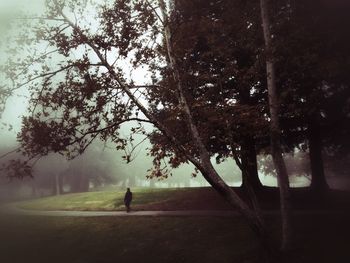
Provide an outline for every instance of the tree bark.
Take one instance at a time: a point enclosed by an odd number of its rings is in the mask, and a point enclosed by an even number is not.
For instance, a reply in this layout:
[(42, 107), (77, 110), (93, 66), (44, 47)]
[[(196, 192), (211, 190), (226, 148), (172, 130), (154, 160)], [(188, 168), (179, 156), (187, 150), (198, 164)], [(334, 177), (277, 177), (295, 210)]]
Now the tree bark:
[(279, 121), (279, 104), (277, 95), (274, 63), (272, 53), (272, 39), (270, 30), (271, 26), (268, 13), (268, 5), (267, 0), (260, 0), (261, 15), (266, 53), (266, 69), (270, 117), (270, 134), (271, 148), (274, 165), (276, 170), (280, 194), (281, 215), (282, 223), (282, 242), (281, 249), (284, 251), (291, 249), (292, 238), (291, 219), (291, 206), (290, 201), (289, 180), (288, 175), (282, 154), (281, 141), (281, 133)]
[(317, 115), (314, 114), (309, 117), (308, 124), (308, 131), (307, 133), (309, 145), (309, 153), (311, 172), (311, 189), (318, 193), (323, 193), (328, 190), (329, 186), (328, 185), (325, 177), (323, 161), (322, 154), (322, 141), (320, 132), (320, 128), (319, 119)]
[[(257, 160), (255, 145), (254, 139), (250, 136), (245, 136), (242, 140), (241, 148), (241, 152), (242, 174), (242, 188), (246, 188), (248, 184), (252, 187), (255, 192), (256, 192), (261, 190), (263, 186), (260, 180), (258, 175)], [(243, 170), (247, 172), (244, 173)]]
[(198, 161), (194, 160), (193, 163), (199, 170), (211, 186), (220, 194), (247, 219), (248, 223), (253, 231), (256, 233), (263, 247), (268, 250), (271, 249), (267, 232), (261, 217), (260, 218), (254, 210), (250, 209), (248, 205), (243, 201), (233, 189), (229, 187), (216, 171), (211, 162), (209, 153), (202, 140), (200, 134), (192, 116), (192, 113), (184, 93), (183, 85), (181, 79), (177, 63), (173, 50), (171, 38), (171, 34), (165, 3), (163, 0), (159, 0), (160, 8), (163, 16), (164, 34), (168, 57), (169, 61), (169, 65), (172, 70), (174, 79), (177, 86), (177, 94), (180, 106), (185, 116), (194, 144), (197, 148), (200, 157)]
[(56, 171), (54, 174), (54, 185), (53, 187), (54, 195), (60, 195), (61, 193), (61, 187), (59, 175)]

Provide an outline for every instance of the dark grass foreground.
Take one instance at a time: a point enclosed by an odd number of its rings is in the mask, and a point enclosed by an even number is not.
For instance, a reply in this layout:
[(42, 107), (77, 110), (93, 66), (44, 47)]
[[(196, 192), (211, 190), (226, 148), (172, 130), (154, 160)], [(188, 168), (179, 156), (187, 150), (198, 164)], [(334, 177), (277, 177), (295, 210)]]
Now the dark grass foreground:
[[(147, 262), (158, 263), (177, 262), (206, 263), (223, 262), (254, 263), (261, 262), (262, 254), (252, 233), (245, 223), (240, 217), (228, 218), (202, 217), (163, 217), (119, 218), (115, 217), (87, 218), (19, 217), (0, 215), (0, 262), (5, 263), (100, 263)], [(321, 216), (301, 215), (295, 218), (296, 250), (289, 256), (290, 262), (316, 262), (320, 263), (337, 262), (350, 262), (350, 234), (349, 227), (350, 215), (345, 213), (340, 215), (330, 214)], [(278, 237), (278, 216), (267, 218), (268, 225), (275, 238)]]

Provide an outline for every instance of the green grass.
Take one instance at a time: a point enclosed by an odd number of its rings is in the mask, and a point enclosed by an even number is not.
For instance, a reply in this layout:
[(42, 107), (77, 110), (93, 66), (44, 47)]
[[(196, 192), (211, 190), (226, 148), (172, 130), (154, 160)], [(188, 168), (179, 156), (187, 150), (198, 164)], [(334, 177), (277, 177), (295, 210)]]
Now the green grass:
[[(199, 188), (178, 188), (162, 189), (140, 188), (132, 188), (133, 195), (132, 210), (226, 210), (231, 208), (216, 191), (209, 187), (203, 187)], [(17, 203), (17, 206), (27, 209), (42, 210), (100, 210), (104, 211), (115, 210), (124, 210), (123, 201), (125, 190), (116, 190), (114, 191), (105, 191), (69, 194), (43, 198)], [(350, 192), (335, 191), (331, 191), (325, 196), (317, 196), (308, 189), (292, 189), (292, 195), (293, 207), (298, 210), (317, 209), (326, 209), (331, 210), (335, 209), (342, 210), (350, 206)], [(258, 193), (258, 199), (263, 209), (279, 209), (279, 194), (277, 188), (267, 188)], [(236, 187), (235, 191), (244, 198), (246, 198), (242, 189)]]
[[(262, 262), (262, 254), (255, 236), (241, 217), (226, 218), (212, 217), (98, 217), (94, 218), (46, 217), (25, 216), (19, 217), (0, 214), (0, 262), (9, 263), (96, 263), (114, 263), (135, 262), (170, 263), (174, 262), (209, 263), (258, 263)], [(295, 217), (293, 223), (296, 250), (288, 256), (289, 262), (307, 263), (350, 262), (348, 251), (350, 246), (350, 212), (344, 208), (349, 208), (349, 194), (344, 192), (332, 192), (323, 200), (309, 192), (301, 189), (293, 192), (295, 203), (300, 209), (339, 207), (338, 213), (314, 214), (300, 214)], [(212, 188), (181, 189), (154, 189), (134, 188), (133, 209), (138, 210), (220, 209), (231, 209)], [(114, 203), (117, 209), (123, 209), (123, 201), (124, 191), (102, 191), (43, 198), (19, 203), (19, 206), (30, 209), (49, 210), (114, 210)], [(278, 201), (278, 191), (267, 189), (258, 196), (264, 207), (276, 208)], [(266, 218), (269, 233), (277, 241), (280, 236), (280, 224), (278, 214)]]
[[(104, 191), (69, 194), (58, 196), (48, 197), (27, 201), (17, 203), (17, 206), (25, 209), (42, 210), (102, 210), (106, 211), (111, 210), (125, 210), (123, 202), (125, 191), (117, 190), (119, 191)], [(156, 207), (159, 205), (181, 199), (181, 198), (194, 191), (188, 188), (176, 189), (160, 189), (140, 188), (136, 188), (132, 189), (133, 193), (133, 200), (132, 205), (134, 209), (143, 210), (143, 208), (152, 206)]]
[[(188, 263), (253, 263), (262, 262), (262, 255), (254, 235), (243, 220), (239, 217), (231, 218), (201, 217), (129, 217), (125, 218), (111, 217), (84, 218), (54, 217), (17, 217), (0, 215), (0, 262), (9, 263), (101, 263), (147, 262), (158, 263)], [(329, 216), (316, 218), (311, 215), (295, 218), (296, 250), (289, 258), (289, 262), (308, 263), (349, 262), (349, 215), (342, 217)], [(279, 235), (279, 223), (278, 217), (271, 217), (267, 219), (270, 232), (276, 239)]]

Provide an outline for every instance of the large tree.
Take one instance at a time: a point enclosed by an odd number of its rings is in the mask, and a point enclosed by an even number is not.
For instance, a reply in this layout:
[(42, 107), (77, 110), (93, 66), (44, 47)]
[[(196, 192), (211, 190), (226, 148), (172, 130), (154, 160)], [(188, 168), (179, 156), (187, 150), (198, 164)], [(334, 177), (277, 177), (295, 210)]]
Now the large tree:
[[(33, 42), (38, 48), (35, 54), (7, 65), (10, 76), (16, 75), (18, 86), (27, 85), (31, 92), (31, 114), (24, 118), (22, 131), (19, 136), (25, 154), (31, 157), (56, 152), (63, 154), (70, 158), (81, 153), (97, 138), (115, 143), (117, 148), (124, 148), (127, 142), (119, 136), (118, 129), (123, 122), (136, 121), (134, 132), (148, 135), (142, 127), (142, 123), (151, 123), (156, 130), (166, 138), (173, 155), (182, 156), (186, 161), (191, 162), (219, 194), (243, 215), (264, 246), (267, 247), (267, 233), (262, 219), (255, 209), (239, 197), (237, 193), (225, 183), (212, 165), (209, 151), (204, 141), (207, 135), (196, 120), (191, 102), (191, 97), (186, 92), (185, 83), (181, 77), (181, 67), (178, 63), (174, 48), (175, 44), (172, 35), (174, 29), (170, 25), (172, 16), (177, 9), (167, 8), (164, 2), (146, 1), (123, 1), (119, 0), (95, 6), (88, 1), (47, 1), (47, 13), (41, 17), (32, 18), (38, 22), (35, 32), (29, 32), (27, 36), (33, 36)], [(149, 90), (155, 88), (168, 89), (163, 85), (158, 65), (164, 65), (174, 84), (175, 90), (168, 90), (174, 101), (172, 105), (155, 105), (155, 107), (176, 107), (177, 114), (172, 111), (170, 118), (181, 118), (189, 137), (185, 140), (161, 118), (154, 111), (147, 101), (150, 95)], [(135, 71), (142, 73), (142, 66), (150, 71), (152, 76), (147, 83), (138, 84), (134, 74), (128, 77), (128, 73)], [(165, 153), (162, 144), (151, 149), (161, 156)], [(207, 109), (214, 112), (221, 107), (212, 106)], [(159, 163), (156, 159), (154, 165), (159, 168)]]
[[(230, 157), (234, 157), (243, 173), (243, 186), (250, 184), (255, 190), (262, 187), (258, 177), (256, 161), (256, 153), (259, 149), (262, 138), (267, 136), (267, 121), (263, 114), (267, 111), (265, 87), (263, 80), (265, 74), (261, 61), (261, 56), (263, 44), (260, 23), (256, 20), (260, 10), (255, 3), (244, 3), (240, 1), (218, 1), (210, 2), (198, 0), (196, 1), (176, 1), (176, 12), (172, 16), (171, 26), (172, 30), (173, 48), (177, 63), (181, 66), (179, 70), (179, 76), (185, 84), (183, 88), (185, 95), (189, 101), (196, 123), (202, 131), (203, 142), (212, 156), (216, 155), (218, 161)], [(169, 117), (177, 114), (177, 102), (170, 94), (176, 92), (176, 88), (173, 78), (166, 69), (162, 70), (163, 78), (162, 82), (169, 88), (165, 90), (160, 87), (151, 90), (151, 101), (155, 114), (167, 121), (167, 125), (175, 128), (181, 127), (177, 133), (185, 140), (189, 138), (189, 132), (182, 124), (182, 119)], [(154, 143), (158, 141), (164, 145), (167, 138), (156, 135), (153, 138)], [(173, 160), (174, 165), (179, 165), (176, 161), (186, 160), (179, 156)], [(156, 106), (160, 104), (169, 106), (165, 108)], [(216, 105), (216, 111), (211, 109)]]

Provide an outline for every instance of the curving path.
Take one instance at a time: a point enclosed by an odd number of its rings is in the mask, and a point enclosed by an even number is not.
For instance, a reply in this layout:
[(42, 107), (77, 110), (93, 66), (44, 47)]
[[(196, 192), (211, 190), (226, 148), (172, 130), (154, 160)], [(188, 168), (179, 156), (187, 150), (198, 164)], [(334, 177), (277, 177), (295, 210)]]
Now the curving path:
[(61, 211), (46, 211), (30, 210), (19, 208), (13, 205), (6, 205), (1, 208), (1, 212), (3, 213), (15, 215), (45, 216), (54, 216), (58, 217), (62, 216), (69, 217), (95, 217), (116, 216), (120, 217), (137, 216), (227, 216), (237, 216), (240, 214), (238, 212), (230, 211), (204, 210), (191, 210), (169, 211), (132, 211), (128, 213), (124, 211)]
[[(167, 211), (132, 211), (128, 213), (124, 211), (46, 211), (28, 210), (19, 208), (13, 205), (6, 205), (0, 208), (1, 213), (16, 215), (29, 216), (42, 216), (65, 217), (98, 217), (115, 216), (119, 217), (140, 216), (205, 216), (226, 217), (241, 216), (239, 212), (234, 211), (206, 210), (189, 210)], [(339, 214), (346, 213), (346, 211), (336, 210), (300, 210), (292, 212), (295, 214), (300, 215), (314, 215), (335, 214)], [(279, 212), (279, 210), (271, 210), (267, 211), (263, 211), (263, 215), (277, 215)]]

